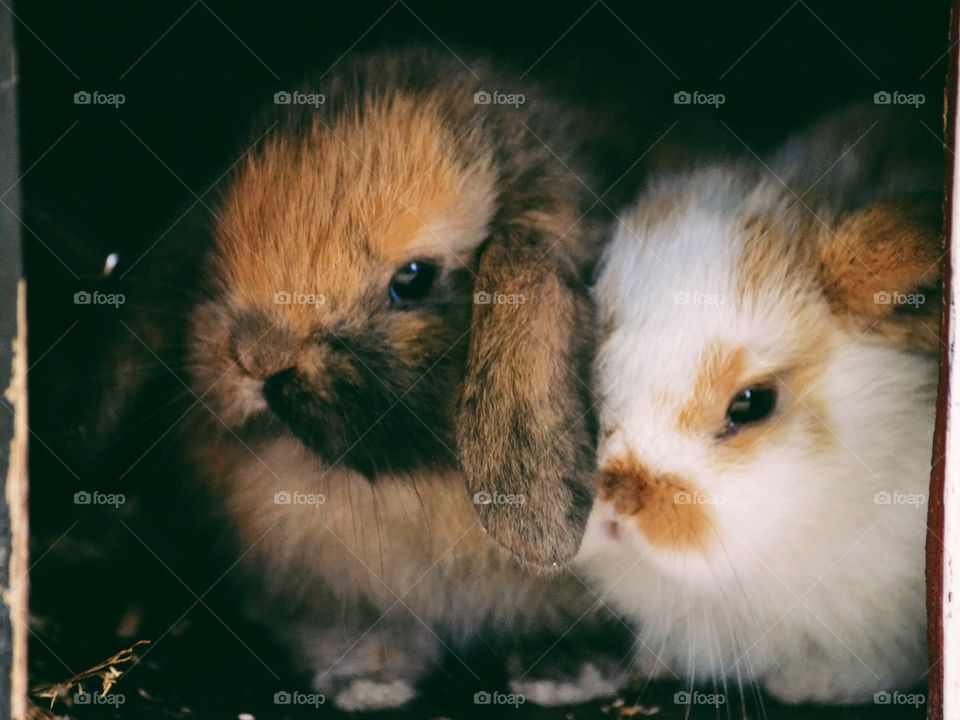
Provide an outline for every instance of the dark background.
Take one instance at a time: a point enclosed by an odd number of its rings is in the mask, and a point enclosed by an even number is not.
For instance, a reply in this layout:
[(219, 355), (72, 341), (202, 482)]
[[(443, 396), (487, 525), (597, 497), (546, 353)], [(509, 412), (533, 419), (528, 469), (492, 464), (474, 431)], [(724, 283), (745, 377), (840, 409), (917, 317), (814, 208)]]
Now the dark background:
[[(232, 600), (220, 585), (203, 595), (226, 566), (196, 532), (165, 431), (176, 418), (176, 403), (156, 407), (95, 448), (76, 440), (90, 406), (112, 387), (95, 369), (114, 336), (110, 318), (80, 313), (71, 294), (96, 282), (107, 251), (120, 251), (121, 268), (154, 244), (187, 203), (238, 157), (245, 124), (255, 108), (309, 69), (326, 70), (345, 54), (412, 42), (448, 46), (459, 55), (488, 54), (561, 84), (573, 101), (588, 109), (607, 138), (603, 151), (610, 179), (635, 168), (621, 187), (631, 192), (642, 179), (642, 154), (671, 126), (664, 148), (677, 138), (695, 137), (703, 144), (761, 153), (788, 130), (841, 103), (870, 100), (880, 90), (923, 93), (931, 143), (938, 143), (947, 48), (948, 2), (578, 2), (441, 2), (251, 3), (206, 1), (152, 3), (19, 2), (14, 6), (19, 57), (24, 251), (29, 285), (30, 347), (34, 634), (31, 650), (36, 684), (64, 680), (144, 637), (160, 642), (117, 688), (127, 696), (122, 717), (178, 717), (189, 707), (196, 717), (277, 716), (269, 696), (289, 672), (277, 650), (231, 615)], [(473, 712), (469, 683), (452, 669), (442, 674), (431, 700), (411, 710), (410, 717), (465, 716)], [(123, 491), (130, 499), (120, 511), (78, 507), (71, 500), (77, 488)], [(661, 718), (686, 711), (671, 704), (673, 688), (653, 686), (626, 697), (663, 708)], [(720, 109), (676, 107), (672, 95), (681, 90), (724, 93)], [(73, 104), (74, 92), (124, 93), (125, 103), (117, 109)], [(749, 691), (743, 712), (752, 716), (807, 717), (804, 711), (761, 705)], [(911, 717), (911, 711), (871, 707), (861, 712), (836, 711), (833, 717)], [(104, 717), (107, 710), (77, 708), (78, 717)], [(137, 276), (150, 276), (152, 256), (147, 252)], [(576, 717), (597, 717), (597, 706), (576, 710)], [(703, 713), (740, 716), (739, 708)]]

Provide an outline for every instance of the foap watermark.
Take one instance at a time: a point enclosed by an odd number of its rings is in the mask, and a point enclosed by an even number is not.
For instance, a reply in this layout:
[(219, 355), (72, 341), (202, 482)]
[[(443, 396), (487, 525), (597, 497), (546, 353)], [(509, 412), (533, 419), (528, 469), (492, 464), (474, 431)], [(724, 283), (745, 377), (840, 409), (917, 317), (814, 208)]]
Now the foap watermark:
[(874, 294), (874, 303), (879, 305), (911, 306), (918, 308), (925, 303), (926, 299), (925, 295), (921, 293), (904, 293), (896, 291), (891, 292), (885, 291), (879, 291)]
[(316, 708), (326, 703), (326, 698), (324, 694), (320, 693), (306, 693), (298, 691), (284, 691), (275, 692), (273, 699), (275, 705), (310, 706)]
[(925, 95), (921, 93), (907, 93), (895, 90), (889, 91), (879, 91), (874, 94), (874, 104), (879, 105), (905, 105), (917, 108), (925, 103)]
[(710, 493), (706, 493), (699, 491), (689, 491), (684, 490), (675, 492), (674, 499), (674, 503), (680, 505), (721, 505), (724, 501), (724, 496), (719, 494)]
[(302, 505), (319, 507), (325, 503), (325, 495), (316, 493), (307, 493), (296, 491), (291, 492), (287, 491), (279, 491), (274, 494), (273, 501), (275, 505)]
[(125, 695), (121, 693), (103, 694), (99, 694), (95, 692), (88, 692), (81, 690), (73, 694), (73, 701), (75, 705), (94, 706), (111, 706), (115, 708), (125, 704)]
[(479, 691), (474, 694), (474, 705), (505, 705), (517, 708), (525, 703), (526, 699), (524, 695), (517, 693), (507, 693), (499, 691), (490, 692), (488, 691)]
[(274, 303), (282, 305), (308, 305), (319, 306), (325, 304), (325, 295), (318, 293), (307, 293), (296, 291), (290, 292), (286, 291), (274, 292)]
[(717, 108), (725, 103), (725, 95), (722, 93), (706, 93), (696, 90), (692, 91), (682, 90), (674, 93), (673, 100), (675, 105), (702, 105), (711, 106)]
[(106, 493), (95, 490), (91, 491), (83, 490), (74, 493), (73, 500), (75, 505), (111, 506), (118, 509), (120, 505), (125, 504), (126, 500), (125, 495), (121, 493)]
[(874, 704), (881, 705), (891, 705), (910, 706), (918, 708), (926, 703), (926, 695), (919, 693), (905, 693), (897, 691), (880, 691), (875, 693), (873, 698)]
[(481, 291), (474, 294), (474, 300), (475, 304), (488, 305), (486, 304), (503, 305), (520, 305), (524, 304), (526, 300), (525, 295), (521, 294), (508, 294), (506, 293)]
[(525, 503), (527, 498), (522, 494), (508, 494), (495, 491), (491, 492), (485, 491), (480, 491), (474, 494), (473, 499), (474, 504), (481, 505), (521, 505)]
[(718, 293), (705, 293), (698, 291), (681, 291), (673, 294), (673, 300), (675, 305), (695, 305), (716, 306), (723, 305), (726, 301), (725, 295)]
[(489, 91), (483, 90), (479, 90), (473, 94), (473, 102), (477, 105), (509, 105), (516, 108), (526, 103), (525, 95), (521, 93), (504, 93), (498, 90)]
[(674, 703), (678, 705), (700, 705), (717, 707), (718, 708), (726, 703), (726, 698), (724, 694), (720, 693), (707, 693), (696, 691), (680, 691), (674, 694)]
[(279, 91), (274, 94), (273, 101), (275, 105), (308, 105), (317, 108), (325, 103), (327, 97), (322, 93), (310, 93), (294, 90), (296, 91)]
[(73, 301), (75, 305), (111, 306), (117, 308), (125, 303), (125, 295), (121, 293), (105, 293), (98, 291), (84, 291), (74, 292)]
[(107, 93), (95, 90), (91, 91), (82, 90), (74, 93), (73, 98), (74, 105), (87, 105), (110, 106), (116, 109), (125, 103), (126, 99), (124, 93)]
[(874, 503), (878, 505), (908, 505), (918, 507), (926, 504), (927, 499), (925, 494), (921, 493), (906, 493), (895, 491), (880, 491), (874, 494)]

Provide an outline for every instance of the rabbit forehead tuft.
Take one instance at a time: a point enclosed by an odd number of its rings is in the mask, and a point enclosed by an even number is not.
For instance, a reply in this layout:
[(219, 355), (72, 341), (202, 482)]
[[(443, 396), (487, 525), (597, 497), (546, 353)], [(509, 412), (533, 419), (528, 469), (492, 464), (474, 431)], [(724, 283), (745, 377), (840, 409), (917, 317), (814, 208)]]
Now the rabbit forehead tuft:
[(444, 121), (440, 109), (432, 103), (398, 95), (386, 99), (368, 100), (361, 113), (345, 114), (327, 124), (318, 119), (305, 129), (276, 131), (242, 162), (225, 196), (217, 228), (218, 264), (223, 282), (241, 300), (254, 301), (279, 290), (322, 291), (332, 303), (362, 294), (366, 285), (414, 259), (432, 259), (452, 268), (470, 264), (475, 250), (483, 241), (495, 209), (496, 177), (489, 155), (472, 146), (468, 151)]
[[(609, 246), (596, 287), (603, 335), (596, 361), (598, 386), (603, 399), (600, 422), (607, 433), (620, 436), (609, 451), (635, 450), (646, 463), (674, 457), (682, 446), (698, 455), (697, 447), (686, 447), (687, 437), (710, 438), (723, 429), (724, 412), (732, 396), (746, 385), (782, 378), (805, 382), (828, 354), (835, 324), (817, 281), (818, 265), (814, 258), (809, 227), (799, 218), (784, 216), (778, 192), (763, 183), (753, 186), (722, 175), (673, 188), (670, 193), (655, 193), (641, 202)], [(694, 192), (706, 186), (710, 193), (704, 201)]]

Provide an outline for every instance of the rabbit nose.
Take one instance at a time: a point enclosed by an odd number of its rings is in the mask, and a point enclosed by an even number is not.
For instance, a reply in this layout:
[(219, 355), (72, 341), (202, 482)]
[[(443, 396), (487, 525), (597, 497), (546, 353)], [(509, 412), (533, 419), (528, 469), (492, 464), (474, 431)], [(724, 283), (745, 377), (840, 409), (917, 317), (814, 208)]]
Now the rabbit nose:
[(232, 336), (232, 347), (235, 361), (247, 375), (260, 380), (265, 380), (296, 365), (299, 344), (289, 330), (270, 322), (259, 314), (247, 313), (236, 321)]
[(265, 378), (263, 384), (263, 394), (268, 400), (272, 397), (277, 396), (283, 392), (284, 388), (291, 384), (296, 379), (296, 371), (294, 367), (289, 367), (271, 375)]

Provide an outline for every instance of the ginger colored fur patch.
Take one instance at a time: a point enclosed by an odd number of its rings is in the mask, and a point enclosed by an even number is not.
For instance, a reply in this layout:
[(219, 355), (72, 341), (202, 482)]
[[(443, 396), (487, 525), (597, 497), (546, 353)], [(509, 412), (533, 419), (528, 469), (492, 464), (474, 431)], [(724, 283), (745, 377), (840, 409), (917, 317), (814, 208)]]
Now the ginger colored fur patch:
[[(940, 265), (943, 249), (939, 240), (941, 220), (939, 204), (935, 200), (906, 207), (891, 203), (879, 203), (850, 215), (840, 223), (834, 236), (823, 240), (821, 267), (825, 295), (834, 311), (875, 338), (887, 344), (929, 351), (939, 349)], [(907, 296), (918, 298), (920, 302), (904, 304), (896, 300)]]
[(703, 504), (691, 501), (696, 498), (696, 490), (681, 478), (670, 474), (656, 476), (651, 473), (632, 455), (608, 461), (602, 471), (598, 490), (600, 498), (611, 503), (619, 515), (630, 519), (649, 542), (658, 548), (680, 552), (703, 552), (710, 531), (709, 509)]
[[(243, 162), (225, 200), (218, 227), (220, 275), (240, 306), (264, 306), (275, 292), (311, 292), (317, 285), (317, 274), (322, 274), (330, 313), (356, 306), (357, 298), (375, 277), (385, 286), (391, 272), (410, 260), (433, 259), (453, 268), (471, 264), (474, 250), (483, 240), (495, 205), (493, 167), (482, 159), (466, 166), (454, 151), (458, 140), (444, 124), (438, 106), (401, 95), (366, 106), (361, 122), (346, 117), (329, 128), (320, 123), (304, 129), (300, 137), (271, 136)], [(301, 315), (306, 330), (317, 313), (310, 307), (286, 307), (285, 316), (289, 323)]]
[(913, 221), (912, 214), (894, 205), (885, 203), (875, 205), (847, 217), (837, 229), (835, 238), (828, 241), (822, 256), (828, 298), (834, 306), (841, 306), (848, 312), (879, 316), (890, 311), (892, 306), (875, 302), (874, 293), (910, 292), (919, 287), (933, 283), (938, 276), (936, 246), (928, 241), (920, 224)]
[(730, 400), (739, 389), (748, 367), (748, 352), (743, 348), (732, 348), (723, 344), (717, 343), (706, 348), (701, 356), (702, 360), (702, 367), (688, 398), (680, 409), (677, 418), (677, 428), (684, 433), (697, 433), (714, 430), (722, 427), (723, 415)]

